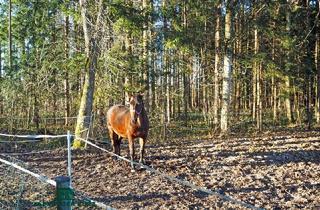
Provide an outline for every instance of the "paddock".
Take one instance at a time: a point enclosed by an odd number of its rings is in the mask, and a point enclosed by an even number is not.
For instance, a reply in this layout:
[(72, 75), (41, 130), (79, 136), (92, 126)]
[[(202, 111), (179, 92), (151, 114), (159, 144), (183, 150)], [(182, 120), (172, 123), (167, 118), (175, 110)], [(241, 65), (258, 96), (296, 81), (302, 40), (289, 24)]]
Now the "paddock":
[[(187, 140), (183, 142), (173, 142), (148, 144), (146, 151), (146, 165), (159, 173), (146, 170), (139, 170), (134, 173), (130, 172), (130, 164), (123, 160), (115, 158), (109, 153), (88, 145), (86, 150), (78, 150), (72, 151), (72, 184), (74, 189), (95, 200), (118, 209), (245, 209), (249, 208), (274, 209), (302, 208), (311, 209), (316, 209), (320, 207), (320, 138), (317, 132), (298, 132), (293, 135), (281, 134), (266, 137), (238, 138), (234, 137), (203, 140)], [(23, 153), (10, 151), (6, 154), (25, 162), (31, 168), (38, 171), (52, 179), (57, 176), (66, 173), (67, 157), (66, 149), (62, 147), (35, 152), (25, 147)], [(105, 143), (91, 141), (95, 144), (107, 151), (111, 151), (111, 146)], [(128, 145), (122, 144), (122, 155), (127, 158)], [(206, 189), (217, 194), (211, 194), (198, 189)], [(178, 180), (170, 180), (162, 175), (172, 177)]]

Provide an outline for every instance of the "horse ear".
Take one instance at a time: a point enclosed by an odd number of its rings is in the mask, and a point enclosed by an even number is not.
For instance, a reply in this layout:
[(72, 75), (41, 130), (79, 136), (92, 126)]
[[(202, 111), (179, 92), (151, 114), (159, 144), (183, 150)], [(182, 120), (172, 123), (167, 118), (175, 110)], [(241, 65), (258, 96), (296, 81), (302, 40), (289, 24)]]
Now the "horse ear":
[(144, 94), (143, 93), (139, 93), (138, 96), (139, 100), (143, 100)]

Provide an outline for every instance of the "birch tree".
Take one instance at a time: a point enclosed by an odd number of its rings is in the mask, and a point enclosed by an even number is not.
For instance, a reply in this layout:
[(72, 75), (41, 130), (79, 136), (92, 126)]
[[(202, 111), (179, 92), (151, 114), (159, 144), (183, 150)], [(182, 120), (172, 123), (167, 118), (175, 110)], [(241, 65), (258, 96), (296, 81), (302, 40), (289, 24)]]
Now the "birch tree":
[(231, 86), (232, 64), (232, 45), (230, 41), (231, 35), (231, 27), (232, 19), (231, 21), (232, 15), (231, 10), (233, 2), (232, 0), (226, 0), (225, 3), (226, 8), (225, 21), (225, 35), (224, 40), (225, 48), (223, 65), (222, 86), (222, 95), (221, 116), (221, 132), (227, 132), (228, 128), (228, 123), (229, 111), (231, 90)]
[(213, 122), (216, 129), (219, 121), (218, 117), (219, 105), (219, 75), (220, 55), (220, 27), (221, 5), (218, 5), (217, 11), (216, 14), (215, 36), (215, 51), (214, 70), (214, 87), (213, 106)]

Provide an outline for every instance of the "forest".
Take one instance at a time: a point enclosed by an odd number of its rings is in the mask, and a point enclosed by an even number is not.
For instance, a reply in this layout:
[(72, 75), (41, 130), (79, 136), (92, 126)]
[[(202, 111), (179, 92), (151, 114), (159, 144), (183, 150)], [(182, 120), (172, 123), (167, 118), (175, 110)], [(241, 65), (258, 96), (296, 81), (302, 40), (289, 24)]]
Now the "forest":
[[(26, 209), (55, 204), (54, 196), (59, 197), (52, 185), (58, 185), (55, 178), (68, 173), (70, 189), (64, 190), (72, 194), (70, 201), (75, 209), (87, 209), (95, 204), (125, 209), (320, 209), (320, 67), (319, 63), (320, 41), (320, 5), (319, 0), (94, 0), (0, 0), (0, 209)], [(129, 129), (123, 131), (128, 138), (120, 145), (122, 136), (116, 132), (110, 134), (107, 118), (109, 108), (116, 104), (122, 104), (130, 108)], [(139, 126), (136, 133), (140, 133), (140, 163), (133, 162), (139, 143), (133, 144), (135, 135), (128, 132)], [(113, 147), (116, 135), (119, 135), (117, 148)], [(133, 103), (143, 108), (132, 110)], [(135, 171), (134, 165), (142, 167)]]
[(110, 105), (118, 103), (126, 104), (129, 94), (137, 92), (144, 93), (145, 104), (149, 115), (168, 125), (180, 121), (184, 125), (193, 124), (196, 119), (214, 133), (223, 133), (233, 130), (261, 131), (271, 129), (295, 127), (310, 129), (317, 126), (320, 120), (319, 22), (319, 2), (315, 0), (296, 1), (292, 0), (272, 1), (200, 1), (160, 0), (148, 1), (118, 0), (110, 1), (98, 0), (94, 1), (54, 0), (46, 1), (2, 0), (0, 8), (0, 79), (0, 116), (4, 118), (25, 118), (26, 123), (39, 129), (41, 118), (50, 118), (66, 117), (66, 123), (68, 117), (85, 116), (105, 112)]

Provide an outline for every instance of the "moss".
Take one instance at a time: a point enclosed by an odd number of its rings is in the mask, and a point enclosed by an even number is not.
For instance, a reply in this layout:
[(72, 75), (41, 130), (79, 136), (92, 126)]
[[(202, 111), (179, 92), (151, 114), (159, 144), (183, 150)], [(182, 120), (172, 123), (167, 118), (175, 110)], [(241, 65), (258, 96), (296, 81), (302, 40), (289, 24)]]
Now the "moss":
[(75, 139), (73, 143), (73, 148), (75, 149), (79, 149), (84, 148), (85, 145), (84, 142), (79, 139)]

